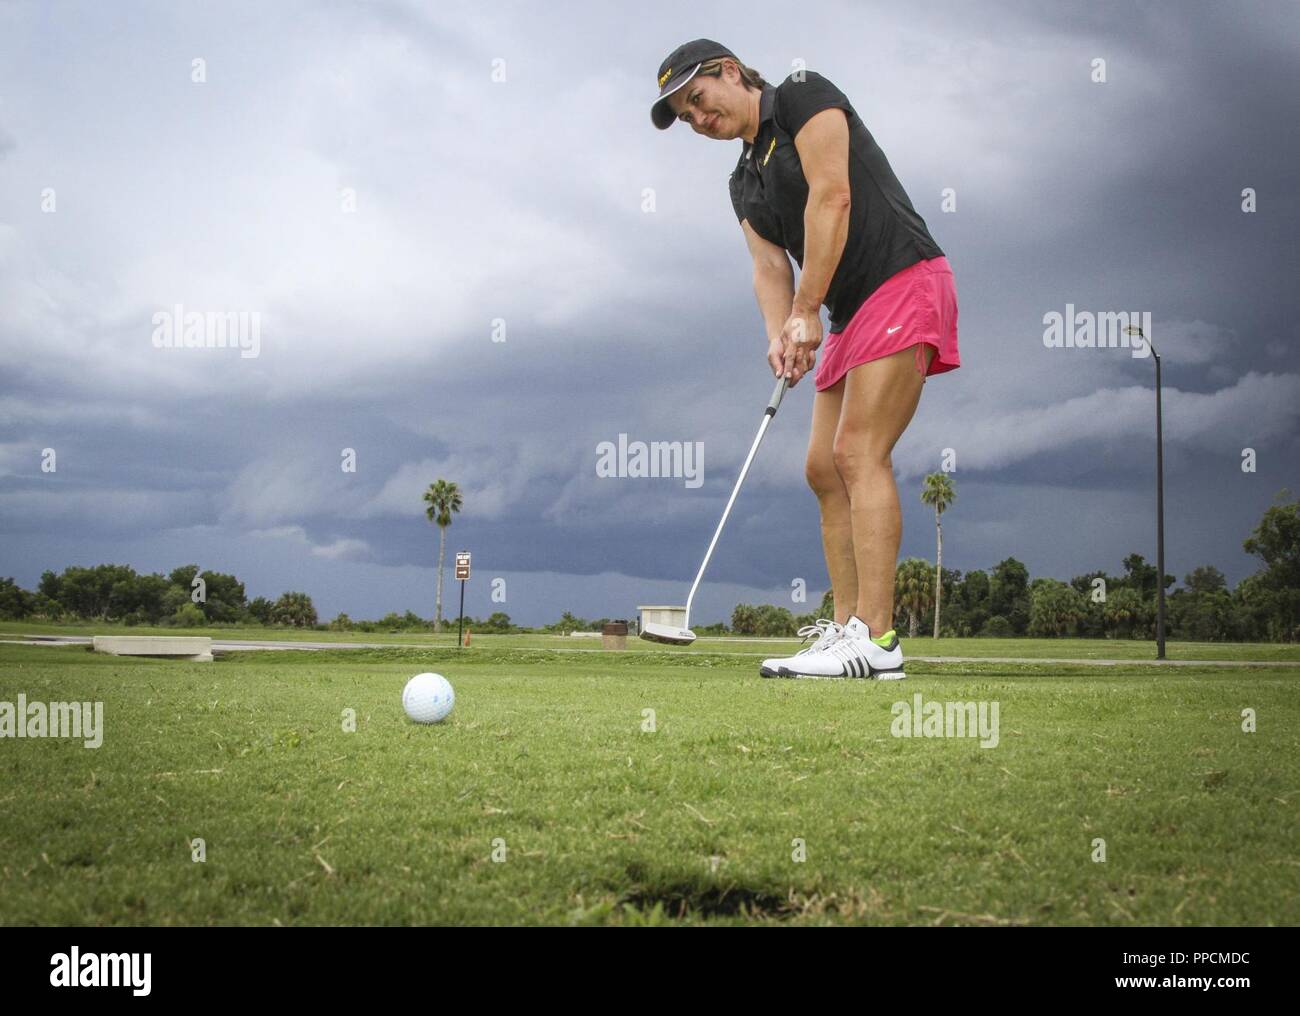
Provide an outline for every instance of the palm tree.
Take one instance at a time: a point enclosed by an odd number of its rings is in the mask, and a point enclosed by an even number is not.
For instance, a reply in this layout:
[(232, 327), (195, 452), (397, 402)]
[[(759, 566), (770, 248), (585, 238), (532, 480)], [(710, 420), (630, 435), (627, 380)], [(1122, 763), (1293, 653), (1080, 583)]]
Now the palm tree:
[(898, 564), (896, 571), (895, 594), (896, 603), (907, 610), (909, 614), (909, 637), (915, 637), (920, 617), (931, 604), (928, 562), (918, 558), (908, 558)]
[(313, 627), (317, 624), (318, 618), (310, 596), (302, 592), (291, 591), (282, 594), (272, 609), (271, 616), (274, 623), (290, 625), (294, 627)]
[(436, 605), (434, 628), (435, 632), (440, 632), (442, 619), (442, 589), (445, 552), (445, 537), (446, 527), (452, 523), (452, 514), (461, 510), (463, 505), (461, 494), (456, 483), (447, 481), (440, 478), (425, 491), (423, 498), (427, 505), (426, 516), (439, 527), (439, 550), (437, 572)]
[(937, 558), (934, 600), (935, 607), (934, 628), (934, 637), (938, 639), (940, 630), (942, 557), (942, 539), (941, 514), (955, 501), (955, 492), (951, 480), (944, 472), (928, 474), (924, 482), (924, 487), (921, 497), (922, 502), (933, 506), (935, 510), (937, 537)]

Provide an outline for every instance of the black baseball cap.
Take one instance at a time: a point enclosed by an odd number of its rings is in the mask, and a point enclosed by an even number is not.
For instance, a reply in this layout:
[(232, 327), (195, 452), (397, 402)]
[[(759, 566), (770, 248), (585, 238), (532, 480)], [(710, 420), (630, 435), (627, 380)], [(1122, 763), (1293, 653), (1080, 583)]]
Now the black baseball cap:
[(739, 61), (727, 47), (708, 39), (698, 39), (681, 46), (672, 52), (660, 65), (658, 74), (659, 96), (652, 105), (651, 114), (652, 122), (661, 131), (672, 125), (676, 118), (667, 101), (668, 97), (685, 85), (694, 77), (703, 63), (709, 60), (726, 57)]

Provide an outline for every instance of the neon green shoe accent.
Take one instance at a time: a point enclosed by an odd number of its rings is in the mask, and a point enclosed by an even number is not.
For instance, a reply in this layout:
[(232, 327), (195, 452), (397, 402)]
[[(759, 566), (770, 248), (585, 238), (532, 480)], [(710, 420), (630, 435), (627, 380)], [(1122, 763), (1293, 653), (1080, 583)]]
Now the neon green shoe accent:
[(880, 636), (874, 637), (870, 640), (883, 648), (888, 648), (889, 644), (896, 636), (895, 629), (890, 629), (889, 631)]

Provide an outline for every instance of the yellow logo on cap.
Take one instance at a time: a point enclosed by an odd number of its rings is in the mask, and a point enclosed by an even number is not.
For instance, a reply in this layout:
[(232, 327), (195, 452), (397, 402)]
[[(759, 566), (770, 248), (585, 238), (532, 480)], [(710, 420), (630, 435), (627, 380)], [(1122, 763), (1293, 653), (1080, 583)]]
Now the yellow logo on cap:
[(773, 136), (768, 150), (763, 159), (761, 165), (765, 167), (776, 145), (776, 140)]
[(669, 70), (659, 77), (658, 82), (659, 87), (662, 88), (665, 83), (673, 73), (673, 69), (669, 67)]

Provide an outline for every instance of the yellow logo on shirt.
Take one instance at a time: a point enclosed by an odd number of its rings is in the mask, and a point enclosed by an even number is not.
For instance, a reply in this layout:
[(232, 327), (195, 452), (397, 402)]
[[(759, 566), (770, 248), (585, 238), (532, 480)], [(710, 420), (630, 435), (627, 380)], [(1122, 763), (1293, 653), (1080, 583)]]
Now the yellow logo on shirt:
[(659, 77), (658, 82), (659, 87), (662, 88), (673, 72), (673, 68), (669, 68), (669, 70)]
[(761, 165), (765, 167), (776, 145), (776, 140), (774, 136), (770, 144), (767, 152), (762, 160)]

